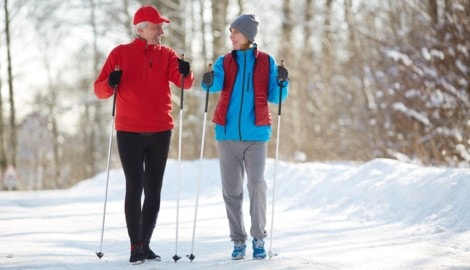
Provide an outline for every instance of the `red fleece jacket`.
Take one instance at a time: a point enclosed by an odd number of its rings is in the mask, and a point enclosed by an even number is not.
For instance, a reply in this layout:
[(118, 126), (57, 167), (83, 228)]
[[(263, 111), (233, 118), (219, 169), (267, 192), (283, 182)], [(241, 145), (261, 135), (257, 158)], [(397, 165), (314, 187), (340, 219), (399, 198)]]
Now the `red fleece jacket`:
[[(111, 71), (117, 66), (123, 71), (122, 78), (117, 91), (115, 127), (118, 131), (141, 132), (156, 132), (170, 130), (175, 126), (171, 114), (172, 106), (171, 97), (170, 82), (174, 83), (177, 87), (181, 87), (182, 77), (178, 69), (178, 56), (175, 51), (167, 47), (154, 45), (147, 45), (146, 41), (141, 39), (135, 39), (132, 43), (120, 45), (111, 51), (94, 85), (94, 90), (97, 97), (101, 99), (110, 98), (113, 94), (113, 90), (108, 84), (108, 78)], [(194, 76), (192, 72), (184, 79), (184, 88), (188, 89), (192, 87), (194, 80)]]

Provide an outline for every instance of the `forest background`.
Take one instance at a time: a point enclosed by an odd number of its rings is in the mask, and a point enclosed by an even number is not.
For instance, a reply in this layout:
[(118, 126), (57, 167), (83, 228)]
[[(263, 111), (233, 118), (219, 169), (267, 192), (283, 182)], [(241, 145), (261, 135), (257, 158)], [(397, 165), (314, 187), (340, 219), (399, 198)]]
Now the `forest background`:
[[(65, 188), (105, 170), (113, 99), (99, 100), (94, 95), (93, 84), (108, 54), (116, 45), (132, 41), (132, 17), (142, 4), (153, 4), (173, 22), (165, 27), (164, 45), (171, 47), (188, 59), (196, 78), (195, 86), (184, 97), (182, 158), (186, 160), (197, 159), (200, 153), (205, 97), (199, 86), (204, 71), (219, 56), (230, 51), (229, 23), (241, 13), (255, 13), (260, 23), (256, 44), (279, 61), (284, 59), (289, 70), (290, 94), (282, 109), (279, 159), (298, 162), (339, 160), (364, 161), (380, 157), (393, 158), (430, 166), (470, 167), (470, 0), (399, 0), (395, 1), (335, 0), (176, 0), (172, 1), (102, 0), (3, 0), (0, 31), (0, 172), (4, 175), (7, 168), (13, 166), (18, 174), (17, 189), (48, 189)], [(209, 102), (207, 130), (204, 150), (205, 158), (218, 158), (211, 120), (218, 95), (211, 95)], [(273, 138), (269, 144), (268, 157), (275, 157), (278, 106), (273, 105)], [(178, 131), (180, 91), (173, 87), (173, 112)], [(174, 132), (170, 157), (177, 158), (178, 132)], [(119, 156), (113, 146), (112, 167), (120, 167)]]

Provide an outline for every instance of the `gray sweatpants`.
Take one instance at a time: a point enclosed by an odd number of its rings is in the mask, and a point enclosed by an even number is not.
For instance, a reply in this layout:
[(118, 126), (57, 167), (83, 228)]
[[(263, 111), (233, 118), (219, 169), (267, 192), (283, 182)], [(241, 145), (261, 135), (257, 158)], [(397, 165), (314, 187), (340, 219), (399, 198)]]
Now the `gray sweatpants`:
[(262, 239), (266, 237), (266, 183), (264, 179), (264, 175), (267, 152), (267, 142), (219, 141), (217, 141), (219, 154), (223, 196), (225, 203), (230, 230), (230, 237), (233, 242), (245, 242), (247, 238), (243, 217), (243, 191), (244, 173), (246, 170), (247, 176), (247, 188), (249, 192), (251, 224), (250, 235), (254, 238)]

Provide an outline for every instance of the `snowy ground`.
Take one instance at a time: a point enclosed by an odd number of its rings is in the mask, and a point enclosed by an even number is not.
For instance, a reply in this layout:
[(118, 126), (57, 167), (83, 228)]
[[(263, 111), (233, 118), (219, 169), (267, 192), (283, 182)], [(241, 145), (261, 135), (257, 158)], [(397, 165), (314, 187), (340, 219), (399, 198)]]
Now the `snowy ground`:
[[(178, 246), (175, 245), (176, 227), (176, 190), (177, 162), (170, 159), (166, 175), (162, 207), (152, 245), (153, 249), (162, 256), (162, 262), (147, 262), (139, 266), (132, 266), (128, 263), (129, 247), (123, 212), (124, 179), (120, 168), (111, 172), (103, 249), (104, 256), (100, 261), (94, 252), (99, 251), (105, 186), (105, 172), (68, 190), (29, 192), (0, 192), (0, 269), (241, 269), (460, 269), (470, 269), (470, 169), (428, 168), (378, 158), (365, 164), (293, 163), (279, 162), (275, 198), (274, 231), (271, 242), (267, 239), (267, 249), (279, 254), (270, 260), (256, 261), (249, 259), (234, 262), (229, 259), (232, 246), (228, 238), (228, 225), (220, 192), (218, 160), (204, 160), (194, 251), (195, 259), (192, 263), (184, 256), (191, 253), (196, 184), (199, 161), (183, 161), (180, 199)], [(268, 193), (268, 233), (271, 229), (272, 184), (274, 161), (269, 159), (266, 178), (270, 187)], [(184, 257), (175, 264), (172, 258), (175, 253)]]

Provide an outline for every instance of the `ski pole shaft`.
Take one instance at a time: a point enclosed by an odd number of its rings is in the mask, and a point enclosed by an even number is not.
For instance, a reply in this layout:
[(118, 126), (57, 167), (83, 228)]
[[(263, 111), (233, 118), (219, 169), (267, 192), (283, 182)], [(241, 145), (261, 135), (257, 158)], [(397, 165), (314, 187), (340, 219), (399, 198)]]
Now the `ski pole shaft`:
[(114, 127), (114, 117), (111, 121), (110, 127), (108, 151), (108, 156), (106, 174), (106, 183), (105, 196), (103, 213), (102, 220), (102, 228), (101, 232), (100, 249), (98, 253), (97, 251), (97, 255), (101, 260), (101, 258), (104, 254), (102, 253), (102, 249), (104, 233), (105, 222), (107, 203), (108, 192), (109, 180), (109, 171), (112, 147), (113, 125)]
[[(186, 256), (192, 261), (194, 260), (195, 256), (193, 252), (194, 250), (196, 227), (198, 208), (200, 188), (200, 185), (202, 177), (202, 166), (204, 154), (205, 134), (207, 115), (209, 93), (210, 85), (206, 92), (205, 98), (204, 117), (203, 122), (203, 126), (201, 142), (201, 147), (199, 165), (198, 180), (197, 178), (196, 196), (195, 209), (194, 216), (192, 238), (191, 251), (190, 255)], [(209, 71), (213, 70), (212, 69), (212, 65), (210, 63), (209, 65)]]
[[(181, 83), (180, 104), (179, 121), (179, 125), (178, 156), (178, 160), (177, 183), (177, 194), (176, 217), (176, 223), (175, 246), (175, 254), (173, 257), (175, 264), (181, 257), (177, 255), (178, 247), (178, 243), (179, 221), (179, 213), (180, 195), (181, 173), (181, 157), (182, 139), (183, 111), (184, 105), (183, 107), (184, 97), (184, 78), (185, 80), (183, 73), (182, 76)], [(182, 60), (184, 60), (184, 53), (182, 56)]]
[[(275, 194), (276, 186), (277, 172), (278, 158), (279, 152), (281, 123), (282, 99), (282, 93), (284, 84), (284, 79), (280, 79), (279, 90), (279, 101), (278, 108), (277, 131), (276, 139), (275, 162), (274, 166), (273, 187), (272, 193), (271, 228), (270, 237), (269, 258), (270, 258), (276, 255), (272, 251), (272, 239), (274, 228), (274, 223), (275, 201)], [(284, 67), (285, 65), (285, 61), (281, 59), (281, 66)]]
[(277, 169), (278, 157), (279, 149), (279, 145), (278, 140), (279, 142), (280, 132), (281, 116), (279, 113), (277, 123), (278, 126), (277, 129), (277, 135), (276, 152), (275, 156), (274, 173), (272, 197), (272, 206), (271, 223), (270, 242), (269, 257), (275, 256), (275, 255), (272, 251), (272, 239), (274, 228), (274, 222), (275, 202), (275, 191), (276, 187)]
[[(107, 159), (106, 178), (105, 196), (103, 213), (102, 220), (102, 227), (101, 232), (100, 247), (99, 252), (96, 252), (96, 253), (100, 260), (104, 255), (102, 251), (103, 242), (104, 234), (105, 221), (107, 205), (108, 190), (109, 184), (109, 178), (110, 166), (112, 147), (113, 132), (115, 115), (116, 101), (116, 100), (118, 85), (115, 85), (114, 87), (112, 115), (110, 126), (109, 134), (108, 155)], [(120, 69), (118, 65), (115, 66), (115, 71), (118, 71)]]

